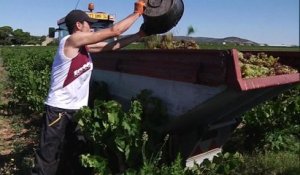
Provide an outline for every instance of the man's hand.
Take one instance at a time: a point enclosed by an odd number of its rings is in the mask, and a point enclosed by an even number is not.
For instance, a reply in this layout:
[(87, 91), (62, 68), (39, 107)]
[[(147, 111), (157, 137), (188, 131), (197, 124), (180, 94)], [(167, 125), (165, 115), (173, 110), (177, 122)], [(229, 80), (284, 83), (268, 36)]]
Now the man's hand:
[(142, 15), (144, 13), (146, 6), (146, 4), (147, 0), (137, 0), (139, 1), (135, 2), (134, 7), (134, 13), (139, 13), (137, 14)]

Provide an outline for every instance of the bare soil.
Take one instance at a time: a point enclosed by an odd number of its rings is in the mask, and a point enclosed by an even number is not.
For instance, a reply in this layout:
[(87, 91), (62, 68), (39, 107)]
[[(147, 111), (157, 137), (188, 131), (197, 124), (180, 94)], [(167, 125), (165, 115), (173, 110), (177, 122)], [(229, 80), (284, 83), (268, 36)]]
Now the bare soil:
[(13, 149), (12, 139), (15, 135), (15, 134), (10, 127), (11, 123), (8, 119), (1, 118), (0, 121), (0, 156), (4, 156), (12, 153)]

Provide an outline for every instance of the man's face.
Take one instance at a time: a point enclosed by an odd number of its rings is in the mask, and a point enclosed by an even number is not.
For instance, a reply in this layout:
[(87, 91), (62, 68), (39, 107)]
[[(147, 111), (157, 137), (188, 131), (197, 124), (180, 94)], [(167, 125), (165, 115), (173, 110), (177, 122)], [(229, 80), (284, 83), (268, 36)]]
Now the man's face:
[(91, 32), (91, 24), (86, 21), (84, 21), (81, 23), (80, 24), (78, 27), (80, 30), (80, 31), (85, 32)]

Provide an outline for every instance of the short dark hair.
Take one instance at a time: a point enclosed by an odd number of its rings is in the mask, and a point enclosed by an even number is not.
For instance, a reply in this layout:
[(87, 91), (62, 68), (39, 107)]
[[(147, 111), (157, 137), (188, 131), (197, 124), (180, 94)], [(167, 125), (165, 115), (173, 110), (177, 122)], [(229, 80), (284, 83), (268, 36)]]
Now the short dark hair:
[(84, 11), (78, 10), (73, 10), (69, 12), (65, 18), (65, 22), (68, 30), (71, 35), (75, 26), (76, 22), (81, 22), (85, 21), (89, 23), (93, 23), (97, 21), (97, 20), (90, 18)]

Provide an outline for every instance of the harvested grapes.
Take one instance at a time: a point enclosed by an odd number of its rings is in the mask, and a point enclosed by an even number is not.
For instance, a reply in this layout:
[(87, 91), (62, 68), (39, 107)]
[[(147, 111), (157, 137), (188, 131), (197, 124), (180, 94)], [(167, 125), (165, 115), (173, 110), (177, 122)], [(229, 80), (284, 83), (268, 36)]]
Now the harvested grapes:
[(240, 63), (242, 75), (243, 78), (247, 78), (264, 77), (278, 75), (285, 74), (298, 73), (298, 70), (291, 67), (287, 65), (284, 65), (279, 62), (280, 57), (274, 57), (263, 52), (258, 53), (255, 55), (250, 53), (246, 53), (238, 52), (238, 55)]
[(179, 41), (175, 40), (172, 34), (168, 34), (166, 35), (153, 35), (147, 38), (145, 42), (145, 47), (151, 49), (199, 49), (199, 45), (193, 40), (181, 40)]

